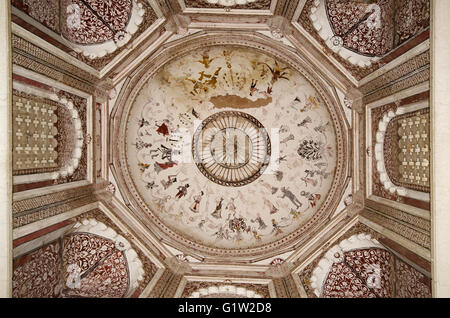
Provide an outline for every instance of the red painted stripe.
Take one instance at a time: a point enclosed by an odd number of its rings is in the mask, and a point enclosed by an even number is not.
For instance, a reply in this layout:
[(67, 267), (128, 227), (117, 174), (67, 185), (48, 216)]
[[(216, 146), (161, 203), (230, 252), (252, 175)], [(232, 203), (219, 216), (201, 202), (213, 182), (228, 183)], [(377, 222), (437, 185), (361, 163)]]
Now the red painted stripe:
[(26, 84), (49, 91), (52, 91), (52, 87), (47, 85), (19, 75), (13, 73), (13, 80), (19, 82)]
[(23, 244), (39, 237), (55, 231), (68, 225), (74, 222), (70, 220), (66, 220), (64, 221), (45, 228), (32, 233), (17, 239), (13, 241), (13, 246), (14, 248)]
[(29, 190), (43, 187), (50, 186), (54, 184), (54, 181), (52, 180), (48, 180), (46, 181), (39, 182), (33, 183), (24, 184), (14, 185), (13, 188), (13, 193)]
[(406, 258), (415, 264), (419, 266), (429, 272), (431, 272), (431, 263), (427, 260), (421, 257), (402, 246), (395, 242), (389, 239), (385, 238), (380, 238), (379, 241), (384, 245), (390, 248)]
[(399, 47), (395, 49), (385, 57), (382, 60), (382, 62), (388, 63), (405, 53), (411, 49), (415, 47), (429, 38), (430, 31), (428, 29), (423, 32), (412, 39), (408, 41)]
[(11, 21), (29, 31), (48, 42), (51, 44), (68, 53), (72, 52), (74, 51), (70, 48), (64, 45), (51, 37), (37, 28), (26, 22), (19, 17), (13, 14), (11, 16)]

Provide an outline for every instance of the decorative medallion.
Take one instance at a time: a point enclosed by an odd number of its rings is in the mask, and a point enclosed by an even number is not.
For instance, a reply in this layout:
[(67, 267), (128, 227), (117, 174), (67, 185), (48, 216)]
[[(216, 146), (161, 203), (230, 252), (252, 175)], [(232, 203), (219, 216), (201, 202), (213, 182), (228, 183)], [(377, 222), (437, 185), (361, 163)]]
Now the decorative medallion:
[(269, 137), (266, 130), (258, 120), (252, 116), (246, 113), (234, 111), (216, 113), (205, 119), (194, 135), (192, 150), (195, 163), (201, 172), (209, 179), (218, 184), (226, 186), (242, 186), (252, 182), (262, 174), (269, 164), (271, 150)]

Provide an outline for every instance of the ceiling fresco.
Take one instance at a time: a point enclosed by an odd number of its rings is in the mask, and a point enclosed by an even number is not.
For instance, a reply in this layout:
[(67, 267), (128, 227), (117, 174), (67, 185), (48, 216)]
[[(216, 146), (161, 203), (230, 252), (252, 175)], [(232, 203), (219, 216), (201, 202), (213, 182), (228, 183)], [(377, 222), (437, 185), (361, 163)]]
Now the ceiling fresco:
[(13, 71), (12, 103), (14, 160), (13, 235), (13, 297), (190, 297), (194, 298), (297, 297), (431, 297), (430, 149), (429, 78), (429, 0), (165, 0), (11, 0), (11, 32)]
[(333, 182), (336, 165), (336, 137), (331, 117), (324, 102), (306, 78), (276, 59), (251, 49), (225, 46), (199, 50), (167, 64), (143, 86), (132, 106), (127, 125), (127, 157), (129, 173), (139, 195), (151, 211), (172, 230), (200, 244), (220, 248), (251, 248), (274, 242), (297, 230), (314, 216), (326, 198)]

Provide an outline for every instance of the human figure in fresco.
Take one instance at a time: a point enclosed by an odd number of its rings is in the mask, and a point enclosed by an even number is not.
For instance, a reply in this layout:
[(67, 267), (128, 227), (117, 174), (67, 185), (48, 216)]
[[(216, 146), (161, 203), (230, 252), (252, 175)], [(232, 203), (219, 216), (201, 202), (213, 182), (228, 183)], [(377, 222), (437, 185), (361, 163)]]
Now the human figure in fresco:
[(169, 131), (168, 126), (164, 123), (163, 122), (160, 126), (159, 125), (157, 130), (156, 130), (158, 134), (163, 134), (161, 135), (167, 136), (169, 135)]
[(178, 192), (175, 197), (177, 198), (175, 199), (180, 199), (181, 197), (186, 196), (187, 192), (188, 187), (189, 189), (189, 184), (187, 184), (183, 186), (180, 186), (176, 189), (178, 189)]
[(229, 238), (228, 231), (226, 231), (224, 230), (224, 226), (221, 226), (218, 231), (213, 234), (217, 237), (216, 238), (220, 240), (220, 239), (224, 239), (228, 240)]
[[(161, 152), (161, 159), (166, 159), (171, 160), (173, 150), (161, 144), (157, 149), (153, 149), (149, 151), (150, 154), (156, 152)], [(152, 154), (152, 159), (153, 159), (159, 155), (157, 154), (153, 155)]]
[(195, 213), (198, 213), (198, 209), (201, 201), (204, 194), (204, 193), (202, 190), (201, 192), (193, 197), (194, 198), (194, 202), (193, 203), (190, 207), (190, 210)]
[(267, 226), (259, 214), (258, 213), (256, 219), (250, 221), (253, 223), (258, 223), (259, 227), (258, 229), (261, 230), (265, 229)]
[(281, 228), (278, 223), (275, 219), (272, 219), (272, 224), (273, 230), (272, 228), (271, 234), (275, 233), (273, 234), (276, 236), (280, 234), (284, 232), (281, 229)]
[(222, 205), (223, 199), (224, 201), (223, 197), (221, 197), (219, 202), (216, 207), (214, 212), (210, 214), (214, 217), (220, 219), (221, 217)]
[(282, 68), (280, 68), (280, 67), (276, 61), (275, 60), (275, 65), (273, 68), (268, 65), (269, 64), (263, 63), (259, 63), (268, 67), (272, 74), (272, 78), (271, 83), (272, 85), (277, 81), (280, 79), (284, 79), (289, 80), (289, 78), (285, 76), (288, 75), (288, 72), (284, 71), (288, 69), (288, 67)]
[(215, 60), (215, 58), (209, 58), (209, 55), (207, 53), (203, 53), (205, 54), (202, 54), (202, 60), (200, 60), (196, 61), (204, 65), (206, 67), (204, 68), (209, 68), (209, 67), (213, 60)]
[(146, 188), (149, 189), (155, 189), (153, 188), (158, 187), (158, 185), (154, 183), (156, 182), (154, 181), (151, 182), (146, 184)]
[(204, 220), (203, 218), (198, 224), (199, 229), (203, 229), (203, 227), (206, 222), (205, 218)]
[(310, 183), (313, 187), (317, 186), (318, 181), (311, 178), (305, 177), (301, 177), (300, 179), (305, 182), (305, 186), (308, 186)]
[(177, 165), (177, 163), (168, 161), (170, 162), (162, 163), (156, 162), (154, 165), (154, 170), (158, 173), (163, 170), (165, 170), (174, 166), (175, 165)]
[(269, 184), (261, 180), (258, 182), (260, 182), (262, 186), (263, 186), (267, 189), (273, 194), (275, 194), (278, 190), (278, 188), (274, 187), (273, 187)]
[(306, 197), (309, 201), (311, 207), (315, 207), (318, 200), (320, 200), (321, 196), (320, 194), (312, 194), (308, 192), (302, 191), (301, 194), (302, 196)]
[(281, 190), (281, 192), (284, 194), (278, 198), (283, 198), (287, 197), (296, 207), (298, 210), (302, 205), (302, 204), (292, 192), (284, 187), (282, 187)]
[(250, 96), (254, 96), (252, 95), (257, 91), (256, 87), (258, 80), (253, 80), (252, 78), (252, 82), (250, 88)]
[(236, 207), (234, 203), (235, 198), (231, 198), (229, 202), (228, 202), (226, 207), (228, 210), (233, 212), (236, 213)]
[(261, 235), (259, 234), (258, 233), (256, 230), (252, 230), (253, 237), (258, 241), (262, 240), (261, 239)]
[(169, 175), (167, 181), (163, 180), (161, 180), (161, 184), (163, 185), (164, 189), (165, 190), (171, 186), (171, 185), (177, 181), (176, 175)]
[(270, 213), (271, 214), (273, 214), (277, 212), (278, 210), (279, 209), (275, 207), (268, 199), (264, 198), (263, 198), (265, 205), (269, 207)]

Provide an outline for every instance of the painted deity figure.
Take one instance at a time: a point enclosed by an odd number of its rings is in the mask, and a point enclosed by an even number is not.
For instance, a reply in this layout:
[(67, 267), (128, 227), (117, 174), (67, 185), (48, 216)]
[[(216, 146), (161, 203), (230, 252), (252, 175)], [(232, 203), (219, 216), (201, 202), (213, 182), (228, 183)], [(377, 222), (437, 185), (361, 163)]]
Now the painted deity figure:
[(274, 219), (272, 219), (272, 226), (273, 228), (271, 233), (273, 234), (273, 232), (275, 236), (279, 235), (279, 234), (283, 233), (283, 232), (277, 221)]
[(163, 185), (164, 189), (165, 190), (171, 186), (171, 185), (177, 181), (176, 175), (169, 175), (167, 181), (163, 180), (161, 180), (161, 184)]
[(179, 199), (187, 194), (187, 189), (189, 188), (189, 184), (187, 184), (183, 186), (180, 186), (177, 188), (178, 192), (175, 197), (178, 199)]
[(265, 229), (267, 226), (259, 214), (258, 214), (256, 218), (256, 219), (250, 221), (253, 223), (258, 223), (259, 227), (258, 229), (261, 230)]
[(192, 205), (190, 206), (190, 210), (195, 213), (198, 213), (198, 209), (201, 201), (204, 194), (204, 193), (202, 190), (201, 192), (193, 197), (194, 201)]
[(298, 210), (302, 205), (302, 204), (294, 194), (289, 190), (282, 186), (281, 191), (284, 194), (279, 198), (283, 198), (287, 197), (296, 207)]
[(214, 212), (210, 214), (214, 217), (219, 219), (221, 218), (222, 204), (222, 203), (224, 199), (222, 198), (220, 198), (220, 200), (216, 207)]
[(234, 203), (235, 198), (231, 198), (226, 207), (228, 210), (233, 212), (236, 213), (236, 207)]
[(264, 201), (265, 205), (269, 207), (270, 213), (271, 214), (273, 214), (277, 212), (278, 210), (278, 208), (273, 205), (271, 201), (270, 201), (265, 198), (264, 197)]

